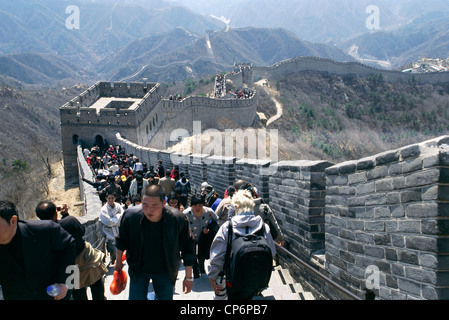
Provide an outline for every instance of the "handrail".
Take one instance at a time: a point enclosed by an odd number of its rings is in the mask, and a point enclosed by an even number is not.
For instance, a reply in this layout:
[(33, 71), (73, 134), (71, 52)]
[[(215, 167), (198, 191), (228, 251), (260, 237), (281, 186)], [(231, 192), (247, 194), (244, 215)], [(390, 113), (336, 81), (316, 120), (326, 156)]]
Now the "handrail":
[(305, 267), (310, 271), (311, 271), (316, 275), (349, 297), (354, 300), (362, 300), (361, 298), (340, 285), (323, 274), (302, 260), (291, 252), (276, 243), (275, 244), (278, 250), (279, 250), (283, 252), (289, 256), (294, 260)]

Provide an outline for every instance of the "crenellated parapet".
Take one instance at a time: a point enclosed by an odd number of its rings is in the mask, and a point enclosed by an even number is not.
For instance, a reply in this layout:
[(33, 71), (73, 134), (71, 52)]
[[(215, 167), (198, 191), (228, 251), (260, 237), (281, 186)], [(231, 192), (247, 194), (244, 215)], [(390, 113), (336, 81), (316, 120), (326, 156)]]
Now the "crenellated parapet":
[(162, 106), (165, 116), (165, 122), (164, 127), (168, 128), (171, 130), (178, 128), (186, 129), (187, 131), (192, 132), (192, 126), (193, 122), (197, 121), (201, 122), (203, 129), (212, 128), (216, 128), (218, 122), (222, 119), (228, 119), (243, 127), (249, 127), (253, 125), (256, 116), (257, 104), (257, 91), (253, 95), (246, 99), (226, 99), (222, 98), (218, 99), (199, 96), (190, 96), (180, 101), (165, 99), (162, 100)]

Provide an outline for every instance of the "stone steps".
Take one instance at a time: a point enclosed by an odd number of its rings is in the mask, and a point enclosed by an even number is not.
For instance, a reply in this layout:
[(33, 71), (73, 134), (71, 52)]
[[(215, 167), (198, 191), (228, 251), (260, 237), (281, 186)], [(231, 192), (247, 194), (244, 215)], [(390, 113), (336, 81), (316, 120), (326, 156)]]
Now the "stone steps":
[(284, 269), (280, 266), (275, 266), (268, 288), (262, 292), (262, 296), (266, 298), (270, 297), (274, 300), (313, 300), (315, 299), (310, 292), (305, 292), (302, 286), (293, 279), (290, 274), (288, 270)]

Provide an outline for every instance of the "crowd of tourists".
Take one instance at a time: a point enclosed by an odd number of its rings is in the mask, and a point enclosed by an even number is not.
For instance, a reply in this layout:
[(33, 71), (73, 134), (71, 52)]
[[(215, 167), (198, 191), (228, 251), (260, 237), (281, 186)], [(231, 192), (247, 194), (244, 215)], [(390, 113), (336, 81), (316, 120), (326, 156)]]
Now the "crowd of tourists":
[(169, 96), (169, 100), (174, 101), (182, 101), (183, 99), (184, 98), (180, 95), (178, 94), (176, 95), (171, 95)]
[(242, 89), (236, 90), (234, 93), (237, 99), (248, 99), (252, 97), (253, 95), (253, 90), (249, 88), (244, 88)]
[[(173, 300), (173, 290), (181, 260), (185, 267), (186, 276), (183, 280), (183, 290), (187, 293), (192, 290), (194, 280), (203, 274), (207, 276), (217, 297), (221, 296), (225, 287), (220, 282), (229, 263), (228, 254), (229, 241), (236, 241), (244, 236), (255, 235), (265, 241), (270, 263), (275, 255), (274, 242), (283, 245), (283, 235), (270, 207), (259, 196), (257, 190), (250, 182), (238, 180), (220, 196), (209, 182), (203, 182), (200, 194), (191, 194), (190, 182), (177, 166), (167, 170), (160, 159), (155, 168), (141, 162), (139, 158), (126, 152), (122, 147), (112, 145), (102, 149), (97, 146), (84, 150), (85, 159), (95, 174), (95, 181), (83, 180), (96, 188), (103, 205), (99, 214), (100, 228), (106, 242), (106, 253), (100, 251), (83, 239), (85, 232), (84, 226), (74, 217), (70, 216), (66, 205), (60, 206), (49, 201), (41, 201), (36, 208), (36, 215), (42, 221), (20, 221), (14, 203), (0, 200), (0, 284), (5, 299), (64, 299), (87, 300), (86, 288), (90, 288), (93, 300), (105, 300), (104, 275), (111, 266), (117, 271), (122, 271), (124, 262), (122, 257), (126, 257), (130, 277), (129, 300), (147, 299), (148, 283), (152, 280), (157, 300)], [(264, 288), (247, 285), (240, 289), (237, 284), (227, 290), (227, 299), (250, 299)], [(78, 265), (82, 271), (79, 285), (69, 290), (66, 284), (68, 266)], [(47, 237), (49, 242), (31, 246), (36, 237)], [(56, 293), (51, 296), (45, 289), (54, 283)], [(110, 257), (110, 264), (105, 266), (106, 254)], [(205, 271), (205, 260), (210, 260), (209, 268)], [(234, 271), (243, 276), (244, 271)]]
[(225, 78), (226, 77), (222, 74), (217, 74), (215, 78), (215, 85), (214, 92), (215, 98), (221, 98), (226, 91)]

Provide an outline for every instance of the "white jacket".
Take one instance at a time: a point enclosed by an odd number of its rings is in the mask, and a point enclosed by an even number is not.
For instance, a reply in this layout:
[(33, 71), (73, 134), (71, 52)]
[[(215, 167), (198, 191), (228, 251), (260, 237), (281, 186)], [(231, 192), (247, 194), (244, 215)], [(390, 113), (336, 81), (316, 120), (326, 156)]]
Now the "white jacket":
[[(137, 179), (133, 179), (135, 180), (132, 180), (129, 191), (130, 195), (133, 196), (137, 195), (138, 191), (137, 184)], [(146, 188), (148, 185), (148, 181), (145, 179), (142, 180), (143, 185), (142, 186), (142, 190)]]
[(115, 203), (114, 207), (111, 207), (107, 202), (102, 208), (100, 213), (101, 231), (108, 240), (114, 240), (118, 236), (118, 232), (120, 221), (124, 211), (122, 207), (119, 203)]
[[(231, 221), (233, 230), (233, 239), (235, 239), (236, 235), (241, 236), (248, 234), (253, 234), (262, 228), (264, 228), (264, 235), (267, 240), (271, 250), (273, 258), (275, 257), (276, 251), (274, 242), (270, 233), (270, 230), (267, 224), (265, 224), (260, 216), (255, 216), (252, 214), (240, 214), (232, 217)], [(218, 275), (223, 269), (227, 247), (228, 235), (228, 226), (229, 222), (227, 221), (219, 229), (212, 243), (210, 251), (210, 263), (208, 271), (208, 277), (211, 279), (216, 279)]]

